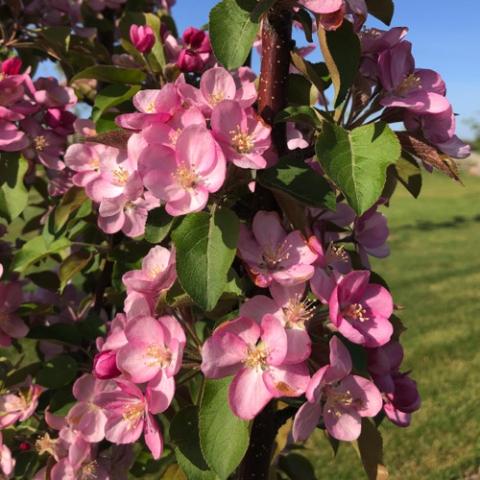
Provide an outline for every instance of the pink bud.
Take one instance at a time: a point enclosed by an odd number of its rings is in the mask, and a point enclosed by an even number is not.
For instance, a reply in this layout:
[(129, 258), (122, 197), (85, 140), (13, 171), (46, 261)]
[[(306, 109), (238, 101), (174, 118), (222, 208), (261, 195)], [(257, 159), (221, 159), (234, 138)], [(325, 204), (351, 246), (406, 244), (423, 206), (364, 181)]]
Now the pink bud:
[(205, 64), (203, 60), (199, 54), (194, 51), (187, 49), (183, 49), (180, 53), (177, 62), (177, 64), (181, 71), (186, 72), (198, 72), (203, 69)]
[(154, 32), (151, 27), (147, 26), (133, 24), (130, 28), (130, 39), (132, 43), (139, 52), (144, 53), (149, 53), (153, 47), (156, 41)]
[(116, 365), (116, 352), (111, 350), (97, 353), (94, 359), (94, 363), (93, 367), (95, 375), (98, 379), (107, 380), (119, 376), (121, 372), (118, 369)]
[(12, 57), (7, 59), (1, 63), (1, 69), (2, 73), (9, 75), (15, 75), (19, 74), (20, 71), (22, 66), (22, 62), (20, 58), (18, 57)]
[(74, 133), (74, 129), (73, 125), (76, 119), (76, 115), (71, 112), (58, 108), (51, 108), (47, 110), (44, 119), (45, 123), (53, 129), (55, 130), (55, 132), (61, 135), (66, 135)]
[(186, 47), (199, 53), (211, 53), (211, 48), (210, 41), (208, 35), (202, 30), (197, 29), (193, 27), (188, 27), (185, 31), (182, 36), (183, 41)]

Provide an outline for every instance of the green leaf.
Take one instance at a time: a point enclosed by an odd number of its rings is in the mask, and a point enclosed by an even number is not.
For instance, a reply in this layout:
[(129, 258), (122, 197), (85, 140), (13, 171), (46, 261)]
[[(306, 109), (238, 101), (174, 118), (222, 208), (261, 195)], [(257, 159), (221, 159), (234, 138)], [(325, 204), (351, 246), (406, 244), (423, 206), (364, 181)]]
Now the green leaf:
[(209, 32), (213, 51), (217, 59), (228, 69), (234, 69), (243, 65), (249, 54), (259, 28), (259, 21), (252, 19), (252, 13), (257, 5), (256, 0), (223, 0), (212, 9), (209, 16)]
[(88, 199), (84, 189), (79, 187), (72, 187), (63, 195), (61, 201), (55, 208), (53, 218), (55, 233), (62, 229), (72, 213), (82, 207)]
[(297, 69), (320, 91), (324, 90), (329, 87), (330, 82), (329, 73), (327, 69), (326, 64), (322, 62), (315, 64), (305, 59), (299, 54), (295, 52), (291, 52), (291, 56), (292, 62)]
[(145, 238), (148, 242), (153, 244), (157, 244), (161, 242), (165, 239), (169, 232), (174, 222), (174, 218), (165, 212), (164, 208), (157, 208), (149, 212), (147, 226), (146, 224)]
[(65, 259), (64, 259), (59, 268), (60, 288), (60, 293), (62, 293), (64, 288), (68, 283), (75, 275), (83, 270), (89, 263), (93, 257), (92, 253), (86, 250), (80, 250), (73, 253)]
[(138, 69), (130, 68), (124, 68), (111, 65), (96, 65), (94, 66), (88, 67), (74, 76), (71, 80), (71, 83), (79, 79), (89, 78), (90, 79), (95, 79), (103, 82), (112, 83), (135, 84), (141, 84), (146, 78), (145, 73)]
[(208, 312), (214, 308), (223, 292), (227, 281), (228, 272), (235, 256), (239, 232), (239, 221), (237, 217), (230, 209), (216, 209), (212, 214), (204, 212), (187, 215), (173, 233), (173, 238), (176, 248), (176, 263), (178, 278), (183, 288), (195, 302)]
[(18, 272), (23, 272), (30, 266), (38, 261), (51, 254), (58, 253), (70, 246), (70, 241), (67, 239), (62, 237), (54, 241), (48, 245), (47, 244), (43, 236), (37, 236), (25, 243), (22, 247), (16, 254), (12, 262), (12, 270)]
[(199, 427), (200, 445), (206, 462), (217, 475), (223, 480), (227, 479), (240, 463), (246, 453), (249, 443), (249, 433), (248, 422), (241, 420), (231, 412), (228, 402), (228, 389), (232, 378), (227, 378), (219, 380), (206, 380), (204, 391), (199, 410)]
[(289, 105), (294, 106), (315, 105), (318, 101), (318, 90), (313, 86), (309, 80), (302, 75), (298, 74), (289, 74), (288, 81), (288, 91), (287, 96)]
[(55, 26), (52, 27), (48, 27), (40, 29), (40, 36), (47, 40), (48, 43), (53, 47), (58, 48), (60, 52), (68, 52), (70, 44), (71, 32), (71, 27)]
[(0, 216), (10, 222), (21, 214), (27, 206), (28, 202), (28, 192), (23, 182), (24, 176), (28, 168), (28, 161), (21, 156), (2, 153), (0, 163)]
[(331, 31), (327, 31), (322, 28), (317, 29), (322, 53), (335, 89), (335, 96), (334, 105), (336, 109), (345, 99), (349, 89), (352, 85), (357, 74), (360, 63), (360, 53), (361, 55), (360, 41), (350, 22), (346, 21), (337, 30)]
[(318, 111), (314, 108), (306, 105), (300, 106), (290, 106), (278, 113), (275, 119), (275, 123), (286, 122), (292, 122), (305, 123), (315, 128), (320, 128), (322, 125), (322, 120)]
[(335, 195), (328, 183), (323, 177), (312, 170), (295, 151), (281, 158), (275, 166), (259, 172), (258, 177), (260, 183), (268, 188), (285, 192), (297, 200), (307, 205), (317, 207), (328, 208), (335, 211), (336, 200)]
[(117, 106), (133, 97), (140, 89), (140, 85), (131, 86), (118, 84), (114, 84), (102, 89), (97, 95), (95, 99), (93, 115), (92, 116), (93, 121), (96, 122), (102, 115), (105, 111), (114, 106)]
[(308, 459), (301, 455), (297, 453), (289, 453), (288, 455), (284, 455), (280, 456), (279, 461), (279, 468), (286, 473), (291, 480), (316, 480), (315, 472), (313, 466)]
[(325, 123), (324, 127), (318, 138), (316, 145), (316, 153), (319, 161), (326, 173), (342, 192), (353, 209), (360, 215), (370, 208), (379, 198), (386, 180), (386, 170), (389, 164), (395, 164), (401, 153), (400, 145), (397, 138), (391, 129), (383, 122), (367, 125), (348, 131), (335, 124)]
[(367, 5), (369, 13), (384, 23), (389, 26), (393, 17), (394, 11), (394, 5), (393, 0), (366, 0)]
[(314, 42), (313, 37), (313, 23), (311, 15), (307, 11), (303, 9), (299, 9), (298, 11), (293, 14), (293, 19), (299, 22), (302, 26), (303, 31), (304, 31), (307, 42), (312, 43)]
[(175, 452), (177, 460), (180, 465), (189, 478), (194, 478), (200, 480), (214, 480), (216, 476), (209, 468), (203, 457), (199, 442), (198, 421), (198, 407), (194, 406), (188, 406), (176, 414), (170, 425), (170, 439), (176, 447)]
[(43, 368), (36, 374), (36, 382), (45, 387), (55, 389), (60, 388), (68, 384), (74, 380), (78, 370), (78, 365), (75, 359), (67, 355), (60, 355), (46, 362)]
[(404, 152), (395, 165), (397, 178), (412, 195), (414, 198), (418, 198), (422, 187), (422, 179), (421, 170), (417, 162), (406, 152)]

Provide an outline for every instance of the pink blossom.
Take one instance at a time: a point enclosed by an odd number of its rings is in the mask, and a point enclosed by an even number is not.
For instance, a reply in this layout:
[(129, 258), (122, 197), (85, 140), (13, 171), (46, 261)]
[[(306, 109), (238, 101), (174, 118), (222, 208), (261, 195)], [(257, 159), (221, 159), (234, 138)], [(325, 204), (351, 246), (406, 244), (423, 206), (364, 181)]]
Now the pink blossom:
[(17, 75), (19, 74), (22, 67), (22, 60), (18, 57), (10, 57), (1, 62), (1, 66), (0, 69), (3, 74), (8, 75)]
[(298, 3), (313, 12), (319, 14), (330, 14), (336, 12), (342, 8), (343, 4), (343, 0), (298, 0)]
[(133, 319), (126, 324), (125, 333), (128, 343), (119, 349), (117, 356), (117, 366), (130, 380), (136, 383), (144, 383), (154, 379), (162, 370), (169, 378), (174, 376), (180, 369), (186, 339), (183, 330), (177, 320), (171, 316), (164, 316), (157, 319), (150, 317), (140, 317)]
[(144, 185), (159, 199), (167, 202), (165, 208), (170, 215), (175, 216), (200, 211), (205, 207), (208, 201), (209, 193), (214, 193), (220, 189), (225, 179), (226, 169), (226, 163), (222, 152), (209, 131), (200, 125), (190, 125), (178, 137), (175, 150), (161, 145), (154, 145), (142, 152), (139, 158), (139, 166), (143, 179)]
[(390, 49), (382, 52), (378, 58), (379, 78), (386, 93), (380, 103), (386, 107), (402, 107), (417, 113), (440, 113), (449, 109), (450, 105), (444, 95), (446, 90), (445, 84), (439, 75), (432, 70), (420, 69), (415, 69), (415, 63), (411, 51), (411, 42), (403, 41)]
[(167, 249), (161, 246), (155, 246), (149, 252), (142, 261), (142, 268), (139, 270), (133, 270), (128, 272), (123, 275), (122, 280), (127, 289), (127, 293), (133, 292), (137, 292), (149, 295), (158, 295), (161, 291), (168, 290), (173, 284), (176, 278), (175, 265), (175, 252)]
[(96, 378), (104, 380), (110, 379), (118, 377), (122, 373), (118, 369), (116, 363), (116, 352), (111, 350), (102, 351), (95, 355), (93, 363), (93, 371)]
[(143, 188), (140, 184), (133, 186), (131, 184), (126, 186), (124, 193), (116, 197), (110, 198), (104, 198), (100, 203), (99, 210), (98, 225), (100, 229), (106, 233), (111, 234), (121, 231), (127, 236), (133, 238), (138, 237), (144, 234), (148, 213), (152, 209), (159, 207), (160, 203), (153, 195), (148, 192), (144, 193)]
[(184, 31), (182, 38), (184, 46), (179, 53), (177, 64), (181, 71), (186, 72), (201, 72), (205, 67), (211, 53), (211, 47), (209, 38), (207, 33), (202, 30), (199, 30), (193, 27), (189, 27)]
[(44, 388), (36, 384), (30, 384), (27, 386), (19, 388), (15, 394), (11, 393), (0, 395), (0, 429), (5, 429), (19, 421), (21, 422), (29, 418), (34, 412), (38, 405), (38, 398), (44, 390)]
[(6, 347), (10, 346), (12, 338), (21, 338), (26, 336), (29, 329), (21, 318), (15, 314), (22, 302), (22, 291), (20, 283), (16, 282), (0, 283), (0, 346)]
[(95, 403), (95, 397), (108, 388), (108, 383), (97, 379), (89, 374), (85, 374), (76, 380), (73, 386), (73, 394), (77, 402), (70, 410), (66, 418), (70, 426), (76, 430), (80, 431), (85, 440), (91, 443), (99, 442), (103, 439), (105, 434), (106, 416), (102, 409)]
[(23, 131), (19, 130), (15, 124), (0, 118), (0, 151), (5, 151), (10, 152), (19, 151), (24, 149), (28, 147), (30, 142), (27, 136)]
[(400, 43), (406, 36), (408, 32), (408, 28), (404, 27), (395, 27), (388, 30), (387, 31), (375, 28), (369, 28), (358, 33), (361, 41), (362, 53), (364, 54), (377, 54), (382, 51), (390, 49)]
[(156, 40), (154, 32), (150, 26), (146, 25), (138, 25), (132, 24), (129, 32), (131, 41), (134, 46), (140, 53), (147, 54), (151, 51), (154, 45)]
[(160, 458), (163, 448), (163, 440), (157, 423), (154, 417), (149, 411), (149, 401), (137, 386), (132, 383), (122, 380), (115, 380), (119, 390), (102, 393), (98, 396), (96, 401), (104, 410), (107, 417), (107, 421), (105, 429), (105, 435), (106, 439), (115, 444), (127, 444), (136, 442), (139, 439), (143, 432), (146, 444), (155, 459)]
[(294, 364), (304, 361), (310, 356), (311, 350), (311, 341), (306, 329), (307, 324), (314, 314), (314, 308), (311, 302), (304, 298), (305, 288), (305, 284), (301, 284), (290, 287), (285, 287), (273, 282), (270, 288), (271, 298), (264, 295), (257, 295), (247, 300), (240, 308), (240, 316), (253, 319), (260, 325), (264, 316), (268, 314), (275, 316), (280, 321), (286, 332), (287, 338), (287, 353), (283, 362), (286, 364)]
[(329, 302), (330, 319), (339, 332), (352, 342), (369, 347), (376, 347), (386, 344), (392, 335), (393, 329), (389, 319), (393, 311), (393, 303), (390, 293), (382, 286), (369, 283), (370, 271), (353, 271), (341, 278), (332, 293)]
[(312, 264), (318, 257), (309, 247), (305, 239), (299, 231), (294, 231), (287, 234), (281, 223), (279, 215), (275, 212), (259, 211), (254, 217), (251, 231), (243, 225), (241, 227), (238, 248), (238, 254), (247, 265), (256, 285), (263, 287), (267, 287), (274, 281), (286, 286), (298, 284), (308, 280), (314, 275), (314, 268)]
[(374, 417), (382, 408), (382, 397), (376, 386), (370, 381), (363, 377), (351, 374), (352, 368), (352, 362), (349, 352), (337, 337), (333, 337), (330, 341), (330, 363), (316, 372), (311, 379), (306, 392), (307, 402), (299, 409), (294, 419), (293, 436), (295, 441), (305, 441), (315, 429), (321, 417), (328, 432), (334, 438), (344, 441), (355, 441), (361, 434), (361, 417)]
[(10, 449), (3, 442), (3, 437), (0, 431), (0, 471), (5, 479), (6, 480), (10, 479), (14, 472), (16, 462), (11, 453)]
[(74, 106), (77, 102), (77, 98), (74, 92), (73, 88), (59, 85), (58, 80), (53, 77), (42, 77), (34, 82), (35, 91), (33, 93), (36, 102), (47, 108), (63, 107)]
[(163, 123), (169, 120), (175, 112), (180, 106), (180, 98), (177, 92), (177, 87), (173, 84), (169, 83), (161, 89), (147, 89), (139, 91), (133, 98), (133, 103), (138, 112), (118, 115), (115, 120), (118, 126), (131, 130), (141, 130), (152, 123), (158, 122)]
[(83, 143), (73, 144), (69, 146), (65, 154), (65, 163), (67, 167), (76, 172), (72, 179), (74, 184), (78, 186), (90, 189), (89, 184), (100, 177), (100, 158), (111, 157), (115, 158), (118, 154), (118, 150), (112, 147), (101, 144), (87, 142)]
[(214, 136), (223, 148), (226, 158), (240, 168), (247, 168), (258, 169), (265, 168), (267, 164), (266, 160), (263, 156), (264, 152), (271, 146), (271, 127), (267, 126), (255, 113), (251, 108), (244, 110), (237, 101), (230, 100), (226, 100), (221, 102), (213, 109), (211, 117), (211, 125)]
[(284, 364), (288, 348), (287, 335), (279, 320), (275, 316), (266, 314), (263, 318), (260, 325), (253, 320), (243, 317), (220, 325), (202, 347), (202, 371), (207, 378), (220, 378), (235, 375), (229, 389), (229, 404), (234, 414), (246, 420), (253, 419), (271, 399), (284, 396), (295, 397), (304, 393), (309, 380), (308, 369), (305, 363)]
[(49, 108), (45, 114), (44, 119), (45, 123), (56, 133), (60, 135), (66, 136), (74, 133), (74, 123), (77, 117), (72, 113), (66, 110), (59, 108)]

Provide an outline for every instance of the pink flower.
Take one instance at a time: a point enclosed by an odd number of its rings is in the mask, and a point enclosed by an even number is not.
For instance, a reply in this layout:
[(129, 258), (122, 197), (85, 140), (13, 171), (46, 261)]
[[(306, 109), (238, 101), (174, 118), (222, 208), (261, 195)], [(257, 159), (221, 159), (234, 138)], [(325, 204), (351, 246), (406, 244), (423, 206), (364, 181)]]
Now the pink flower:
[(331, 14), (336, 12), (342, 8), (343, 4), (343, 0), (298, 0), (298, 3), (313, 12), (319, 14)]
[(376, 386), (370, 381), (363, 377), (351, 374), (352, 364), (349, 352), (337, 337), (333, 337), (330, 341), (330, 363), (316, 372), (311, 379), (306, 392), (307, 402), (299, 409), (294, 419), (293, 436), (295, 441), (305, 441), (315, 429), (321, 417), (328, 432), (334, 438), (344, 441), (355, 441), (361, 434), (361, 417), (374, 417), (382, 408), (382, 397)]
[(75, 172), (72, 178), (73, 183), (77, 186), (90, 189), (90, 184), (100, 177), (100, 159), (107, 157), (116, 157), (119, 151), (113, 147), (95, 143), (85, 143), (73, 144), (68, 147), (64, 157), (66, 166)]
[(237, 101), (229, 100), (225, 100), (220, 103), (213, 109), (211, 117), (211, 125), (214, 136), (222, 147), (227, 159), (239, 167), (257, 169), (265, 168), (267, 164), (266, 160), (263, 156), (264, 152), (271, 146), (271, 128), (263, 123), (261, 119), (254, 113), (253, 109), (244, 110)]
[(5, 151), (10, 152), (19, 151), (24, 149), (28, 147), (30, 142), (27, 136), (23, 131), (19, 130), (15, 124), (0, 118), (0, 151)]
[(380, 81), (386, 93), (380, 103), (386, 107), (402, 107), (417, 113), (440, 113), (450, 109), (450, 104), (444, 95), (446, 90), (445, 84), (439, 75), (432, 70), (416, 69), (414, 59), (411, 53), (411, 42), (404, 41), (383, 52), (378, 56), (378, 65)]
[(106, 233), (111, 234), (121, 231), (127, 236), (133, 238), (138, 237), (144, 234), (148, 213), (152, 209), (159, 207), (160, 203), (155, 197), (148, 192), (143, 192), (143, 186), (140, 184), (130, 188), (128, 185), (123, 194), (113, 198), (104, 198), (101, 202), (99, 208), (98, 226)]
[(127, 344), (120, 348), (117, 354), (117, 366), (130, 380), (136, 383), (144, 383), (154, 379), (163, 371), (169, 379), (178, 372), (181, 366), (183, 351), (186, 341), (185, 335), (182, 328), (176, 319), (171, 316), (164, 316), (157, 319), (150, 317), (140, 317), (130, 320), (125, 329), (125, 335), (127, 339)]
[(392, 323), (388, 320), (393, 311), (393, 303), (390, 293), (382, 286), (369, 283), (370, 271), (353, 271), (341, 278), (332, 293), (329, 302), (330, 319), (339, 332), (352, 342), (369, 347), (376, 347), (386, 344), (391, 338), (393, 331)]
[(287, 353), (283, 362), (286, 364), (294, 364), (304, 361), (310, 356), (311, 350), (311, 341), (306, 329), (306, 324), (312, 317), (314, 313), (314, 309), (311, 302), (304, 298), (305, 288), (305, 284), (301, 284), (290, 287), (284, 287), (277, 283), (273, 283), (270, 288), (271, 298), (264, 295), (257, 295), (249, 299), (239, 309), (240, 316), (253, 319), (260, 325), (264, 316), (268, 314), (277, 318), (285, 329), (287, 337)]
[(56, 133), (60, 135), (66, 136), (74, 133), (74, 123), (76, 119), (76, 115), (66, 110), (58, 108), (49, 108), (45, 114), (44, 118), (44, 122)]
[(219, 326), (202, 347), (202, 371), (207, 378), (220, 378), (234, 374), (234, 377), (229, 389), (229, 404), (234, 414), (246, 420), (253, 419), (271, 399), (284, 396), (295, 397), (304, 393), (309, 380), (308, 369), (305, 363), (284, 364), (288, 348), (287, 335), (279, 320), (272, 315), (266, 314), (259, 325), (253, 320), (242, 317)]
[(120, 380), (115, 380), (119, 390), (102, 393), (97, 397), (96, 401), (104, 410), (107, 417), (107, 421), (105, 429), (105, 435), (106, 439), (115, 444), (127, 444), (136, 442), (139, 439), (143, 432), (146, 444), (155, 459), (160, 458), (163, 448), (163, 440), (157, 422), (153, 416), (149, 411), (149, 401), (137, 386), (132, 383)]
[(8, 75), (17, 75), (19, 74), (22, 67), (22, 60), (18, 57), (11, 57), (1, 62), (1, 67), (0, 69), (3, 74)]
[(159, 199), (167, 202), (165, 208), (170, 215), (177, 216), (203, 210), (207, 204), (209, 194), (218, 191), (224, 183), (226, 171), (226, 163), (222, 152), (209, 131), (201, 125), (193, 125), (184, 129), (177, 139), (175, 150), (161, 145), (152, 145), (139, 156), (139, 166), (143, 179), (144, 185)]
[(0, 471), (3, 475), (6, 480), (10, 479), (14, 472), (16, 462), (12, 455), (10, 450), (3, 442), (3, 437), (0, 431)]
[(314, 275), (314, 268), (312, 264), (318, 257), (309, 247), (305, 239), (298, 230), (287, 234), (282, 225), (279, 215), (275, 212), (259, 211), (254, 217), (252, 225), (252, 233), (245, 225), (241, 226), (238, 248), (238, 254), (247, 265), (257, 286), (267, 287), (274, 281), (287, 286), (298, 284), (308, 280)]
[(134, 46), (140, 53), (147, 54), (151, 51), (154, 45), (156, 40), (154, 32), (150, 26), (144, 25), (138, 25), (132, 24), (129, 32), (131, 41)]
[(190, 27), (185, 30), (182, 37), (184, 48), (180, 51), (177, 64), (181, 71), (186, 72), (201, 72), (205, 67), (211, 53), (211, 47), (209, 37), (203, 30), (199, 30), (193, 27)]
[(118, 115), (115, 120), (118, 126), (131, 130), (142, 130), (152, 123), (158, 122), (163, 123), (169, 120), (175, 112), (180, 106), (180, 98), (177, 92), (177, 87), (173, 84), (169, 83), (159, 90), (147, 89), (139, 91), (133, 98), (133, 103), (138, 112)]
[(33, 93), (36, 102), (48, 108), (74, 106), (77, 102), (77, 98), (74, 92), (73, 88), (59, 85), (58, 80), (53, 77), (42, 77), (34, 82), (35, 91)]
[(11, 393), (7, 393), (0, 396), (0, 429), (5, 429), (19, 421), (23, 421), (29, 418), (35, 411), (38, 405), (38, 398), (44, 390), (44, 388), (35, 384), (30, 384), (26, 387), (21, 387), (16, 394)]
[(106, 416), (102, 409), (96, 404), (95, 397), (106, 389), (108, 382), (104, 382), (96, 379), (91, 374), (85, 374), (76, 380), (73, 386), (73, 394), (77, 402), (70, 410), (66, 418), (70, 426), (76, 430), (80, 431), (84, 439), (90, 443), (96, 443), (101, 441), (105, 435)]
[(167, 290), (172, 286), (176, 278), (175, 263), (175, 252), (167, 249), (161, 246), (155, 246), (149, 252), (142, 261), (142, 266), (141, 270), (133, 270), (128, 272), (123, 275), (122, 280), (127, 289), (127, 293), (136, 292), (156, 296), (162, 291)]
[(29, 330), (24, 322), (15, 312), (20, 306), (22, 302), (22, 291), (20, 283), (14, 282), (5, 283), (0, 283), (0, 346), (7, 347), (11, 345), (12, 338), (21, 338), (26, 336)]

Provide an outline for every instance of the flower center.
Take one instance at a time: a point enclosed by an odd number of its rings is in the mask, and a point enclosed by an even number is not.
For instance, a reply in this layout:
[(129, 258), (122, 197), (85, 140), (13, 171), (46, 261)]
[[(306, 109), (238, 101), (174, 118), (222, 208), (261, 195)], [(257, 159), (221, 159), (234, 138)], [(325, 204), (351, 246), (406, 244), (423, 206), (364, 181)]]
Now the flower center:
[(231, 136), (231, 142), (236, 151), (241, 154), (247, 154), (251, 152), (254, 148), (254, 144), (251, 135), (242, 131), (239, 125), (235, 129), (229, 132)]
[(156, 102), (152, 101), (148, 103), (146, 109), (145, 108), (146, 113), (155, 113), (156, 109), (155, 107), (155, 103)]
[(223, 92), (217, 92), (217, 91), (210, 94), (209, 98), (210, 104), (213, 106), (215, 106), (226, 98)]
[(180, 185), (185, 189), (194, 188), (198, 181), (198, 177), (195, 171), (189, 168), (184, 165), (180, 165), (176, 170), (175, 177)]
[(267, 268), (271, 269), (275, 269), (279, 263), (288, 259), (290, 255), (288, 245), (285, 241), (281, 244), (273, 247), (269, 246), (265, 247), (262, 256), (264, 262)]
[(286, 320), (286, 328), (292, 328), (295, 326), (300, 327), (304, 327), (304, 323), (313, 317), (315, 313), (315, 302), (311, 300), (306, 300), (302, 301), (300, 295), (297, 295), (288, 301), (288, 302), (283, 308), (284, 313)]
[(94, 480), (98, 478), (97, 473), (97, 462), (94, 460), (90, 462), (81, 467), (81, 480)]
[(348, 261), (348, 255), (343, 245), (335, 245), (331, 242), (327, 250), (327, 264), (340, 261), (340, 262), (344, 262)]
[(263, 369), (266, 367), (267, 357), (267, 353), (266, 348), (264, 344), (260, 342), (258, 345), (249, 347), (247, 357), (244, 361), (244, 364), (249, 368), (258, 368)]
[(39, 135), (34, 138), (34, 147), (36, 151), (42, 151), (49, 145), (47, 140), (44, 135)]
[(338, 419), (342, 414), (341, 407), (360, 406), (361, 400), (354, 398), (350, 390), (342, 391), (344, 390), (338, 390), (336, 387), (332, 386), (330, 387), (326, 387), (325, 393), (326, 397), (326, 401), (327, 413), (334, 414)]
[(138, 422), (140, 418), (144, 415), (144, 407), (143, 402), (140, 401), (126, 405), (123, 411), (122, 416), (124, 420), (128, 422), (130, 429), (134, 428)]
[(93, 157), (89, 162), (89, 167), (90, 165), (91, 169), (97, 171), (100, 167), (100, 159), (97, 157)]
[(123, 186), (127, 183), (129, 176), (129, 174), (127, 170), (126, 170), (122, 167), (118, 167), (112, 172), (114, 179), (114, 180), (118, 185)]
[(362, 322), (369, 320), (366, 309), (364, 308), (362, 304), (358, 303), (353, 303), (355, 304), (351, 304), (344, 309), (343, 309), (342, 313), (344, 317), (351, 321), (356, 320)]
[(52, 439), (48, 433), (45, 433), (43, 437), (39, 437), (35, 443), (35, 447), (39, 455), (46, 453), (51, 454), (49, 455), (55, 456), (56, 452), (56, 445), (57, 441), (56, 439)]
[(420, 77), (419, 77), (414, 74), (410, 74), (404, 79), (396, 89), (396, 93), (401, 96), (406, 96), (413, 91), (421, 88), (421, 81)]
[(149, 367), (155, 366), (159, 366), (163, 368), (167, 367), (171, 362), (172, 358), (172, 354), (168, 349), (164, 348), (157, 344), (152, 344), (148, 346), (145, 357), (146, 358), (145, 365)]

